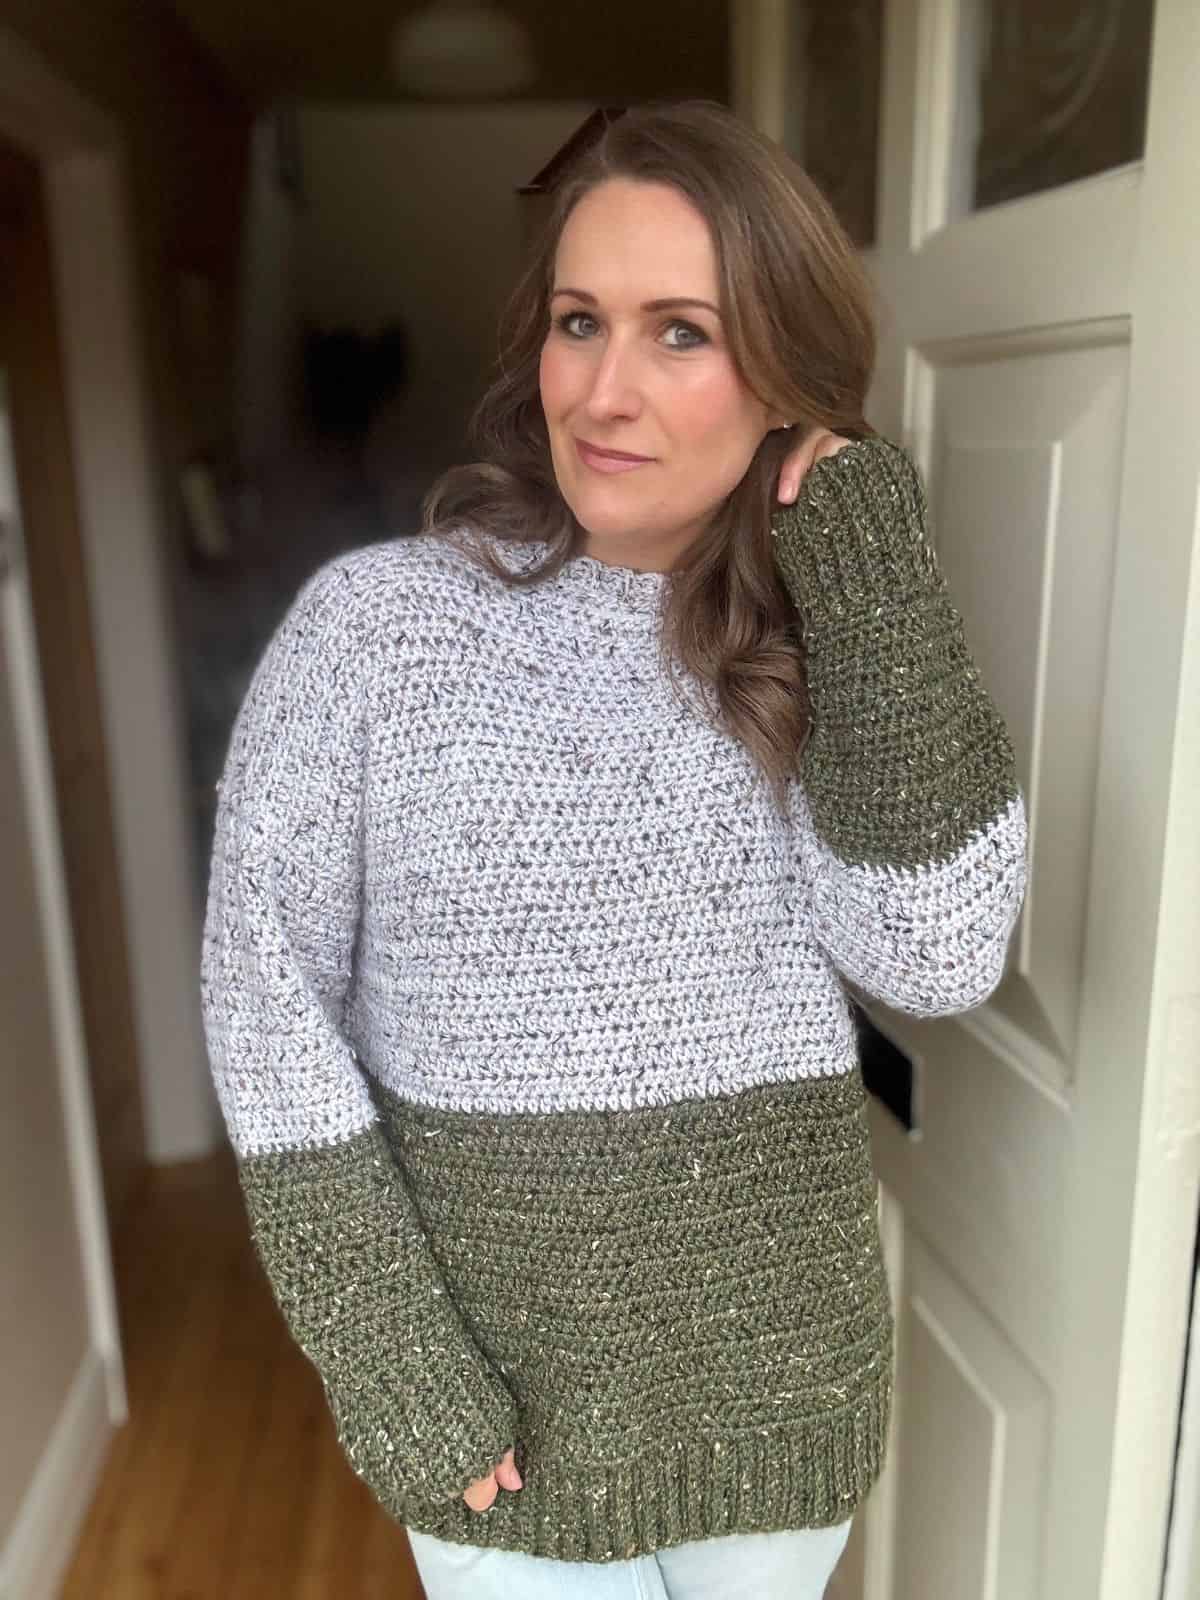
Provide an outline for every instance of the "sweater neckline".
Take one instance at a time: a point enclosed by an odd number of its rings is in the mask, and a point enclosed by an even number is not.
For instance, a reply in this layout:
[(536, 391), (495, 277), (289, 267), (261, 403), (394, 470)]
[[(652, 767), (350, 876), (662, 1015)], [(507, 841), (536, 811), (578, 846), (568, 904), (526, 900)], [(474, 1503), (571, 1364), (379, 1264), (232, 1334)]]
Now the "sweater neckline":
[(605, 561), (596, 557), (581, 553), (574, 556), (566, 563), (559, 577), (586, 587), (589, 593), (598, 599), (610, 599), (627, 609), (640, 612), (656, 611), (669, 575), (663, 571), (638, 569)]
[[(638, 569), (607, 562), (588, 554), (580, 553), (571, 557), (549, 583), (550, 587), (565, 596), (574, 596), (591, 608), (640, 616), (653, 615), (658, 610), (669, 574), (665, 571)], [(504, 543), (498, 550), (501, 559), (515, 571), (522, 572), (541, 566), (550, 549), (546, 540), (533, 539)]]

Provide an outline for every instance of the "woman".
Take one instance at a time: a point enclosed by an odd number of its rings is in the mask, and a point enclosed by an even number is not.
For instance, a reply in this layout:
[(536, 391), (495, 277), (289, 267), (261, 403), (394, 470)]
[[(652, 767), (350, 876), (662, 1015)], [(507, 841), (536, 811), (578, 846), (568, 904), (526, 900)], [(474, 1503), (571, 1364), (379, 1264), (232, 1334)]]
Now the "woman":
[(819, 1597), (883, 1457), (891, 1391), (892, 1329), (848, 985), (923, 1017), (966, 1010), (996, 987), (1024, 887), (1025, 816), (1005, 728), (981, 684), (925, 534), (926, 498), (912, 459), (862, 420), (874, 352), (868, 290), (849, 241), (803, 172), (718, 106), (692, 104), (627, 113), (573, 173), (513, 302), (500, 376), (477, 415), (481, 462), (446, 475), (429, 499), (426, 532), (339, 557), (308, 583), (265, 654), (236, 725), (222, 787), (205, 942), (204, 997), (212, 1060), (258, 1248), (292, 1333), (318, 1368), (347, 1458), (409, 1535), (430, 1600), (463, 1595)]

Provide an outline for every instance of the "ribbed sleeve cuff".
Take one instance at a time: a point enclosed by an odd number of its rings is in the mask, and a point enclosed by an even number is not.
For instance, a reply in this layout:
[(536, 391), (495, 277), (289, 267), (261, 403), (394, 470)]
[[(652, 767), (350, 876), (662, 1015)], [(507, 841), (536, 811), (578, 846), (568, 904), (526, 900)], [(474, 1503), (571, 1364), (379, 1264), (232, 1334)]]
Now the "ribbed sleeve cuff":
[[(518, 1446), (516, 1407), (509, 1392), (486, 1370), (478, 1355), (457, 1342), (441, 1348), (429, 1340), (403, 1352), (393, 1344), (377, 1346), (375, 1369), (366, 1370), (360, 1365), (326, 1367), (320, 1373), (340, 1446), (351, 1465), (386, 1510), (399, 1521), (408, 1521), (415, 1508), (459, 1501), (466, 1488), (492, 1471), (507, 1450)], [(413, 1364), (424, 1354), (430, 1364), (419, 1369)]]
[(797, 605), (808, 636), (841, 623), (857, 621), (881, 603), (893, 605), (914, 594), (938, 592), (945, 585), (925, 536), (927, 505), (924, 487), (914, 462), (903, 448), (875, 435), (820, 460), (807, 472), (796, 504), (778, 507), (771, 520), (780, 570)]
[(779, 568), (803, 621), (813, 729), (800, 765), (816, 829), (840, 861), (851, 864), (910, 868), (951, 858), (1017, 794), (1011, 743), (968, 650), (963, 626), (926, 535), (927, 499), (917, 468), (903, 448), (875, 435), (816, 463), (805, 477), (800, 498), (773, 518)]

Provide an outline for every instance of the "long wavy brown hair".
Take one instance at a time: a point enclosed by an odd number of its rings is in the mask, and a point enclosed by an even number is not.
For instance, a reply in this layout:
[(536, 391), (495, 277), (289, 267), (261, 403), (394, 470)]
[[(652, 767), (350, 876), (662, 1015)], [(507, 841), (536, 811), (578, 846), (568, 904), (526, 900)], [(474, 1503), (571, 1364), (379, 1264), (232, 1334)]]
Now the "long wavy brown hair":
[(544, 540), (550, 548), (545, 560), (518, 577), (481, 542), (467, 542), (476, 558), (510, 584), (546, 581), (583, 548), (586, 535), (557, 489), (539, 386), (539, 357), (550, 327), (550, 300), (559, 237), (576, 203), (597, 185), (615, 177), (673, 186), (708, 222), (716, 256), (724, 330), (740, 376), (755, 394), (795, 426), (767, 433), (743, 478), (672, 570), (665, 585), (661, 645), (678, 684), (677, 663), (695, 675), (723, 727), (747, 747), (782, 805), (810, 724), (800, 619), (775, 566), (770, 530), (780, 466), (788, 450), (814, 425), (853, 437), (874, 433), (862, 414), (877, 351), (872, 287), (851, 241), (823, 195), (798, 164), (718, 103), (691, 101), (636, 107), (617, 118), (565, 174), (554, 193), (552, 209), (501, 320), (499, 369), (471, 419), (471, 442), (480, 459), (445, 472), (424, 500), (424, 531), (441, 535), (483, 532), (500, 541)]

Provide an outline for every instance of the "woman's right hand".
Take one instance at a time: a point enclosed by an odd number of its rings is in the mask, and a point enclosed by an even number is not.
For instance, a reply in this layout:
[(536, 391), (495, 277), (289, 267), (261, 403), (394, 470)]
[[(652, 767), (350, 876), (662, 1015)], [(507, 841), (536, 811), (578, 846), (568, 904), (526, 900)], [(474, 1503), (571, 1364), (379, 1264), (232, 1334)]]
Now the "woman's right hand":
[(500, 1486), (510, 1491), (522, 1488), (522, 1480), (515, 1465), (513, 1448), (510, 1448), (489, 1474), (473, 1483), (463, 1494), (463, 1499), (471, 1510), (478, 1512), (487, 1511), (495, 1501)]

